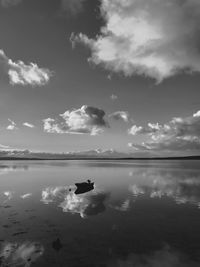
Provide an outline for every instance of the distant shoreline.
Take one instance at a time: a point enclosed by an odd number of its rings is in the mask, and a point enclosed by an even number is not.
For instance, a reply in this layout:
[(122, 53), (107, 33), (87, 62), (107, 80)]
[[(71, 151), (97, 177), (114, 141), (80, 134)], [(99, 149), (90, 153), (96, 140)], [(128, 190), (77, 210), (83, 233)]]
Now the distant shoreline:
[(24, 160), (24, 161), (28, 160), (31, 161), (36, 160), (40, 161), (51, 160), (53, 161), (58, 160), (74, 160), (103, 160), (101, 161), (108, 160), (117, 160), (115, 161), (122, 160), (148, 160), (146, 161), (153, 160), (200, 160), (200, 156), (187, 156), (183, 157), (154, 157), (150, 158), (148, 157), (142, 158), (143, 157), (137, 158), (129, 157), (117, 158), (113, 158), (89, 157), (80, 157), (74, 158), (76, 157), (68, 158), (29, 158), (11, 157), (4, 157), (0, 158), (0, 161), (12, 160), (15, 161), (20, 161)]

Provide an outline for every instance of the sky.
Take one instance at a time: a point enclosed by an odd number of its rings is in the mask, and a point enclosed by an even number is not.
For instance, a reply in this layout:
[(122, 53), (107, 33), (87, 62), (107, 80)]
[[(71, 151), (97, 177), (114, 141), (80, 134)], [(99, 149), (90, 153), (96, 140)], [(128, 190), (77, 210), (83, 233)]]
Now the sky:
[(100, 155), (121, 155), (150, 156), (199, 155), (200, 149), (200, 49), (199, 45), (200, 21), (200, 0), (33, 0), (0, 0), (0, 147), (1, 154), (20, 151), (61, 153), (92, 153)]

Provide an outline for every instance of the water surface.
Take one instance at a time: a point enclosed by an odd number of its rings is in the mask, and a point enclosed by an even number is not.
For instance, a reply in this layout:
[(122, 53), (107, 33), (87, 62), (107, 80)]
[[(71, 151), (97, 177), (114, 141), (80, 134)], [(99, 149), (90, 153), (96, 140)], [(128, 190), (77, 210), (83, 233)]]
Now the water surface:
[[(127, 267), (134, 266), (138, 267), (179, 266), (200, 266), (200, 166), (199, 161), (1, 161), (0, 166), (0, 266), (40, 266), (99, 267)], [(74, 193), (76, 189), (75, 183), (85, 181), (90, 178), (95, 184), (94, 190), (78, 195)]]

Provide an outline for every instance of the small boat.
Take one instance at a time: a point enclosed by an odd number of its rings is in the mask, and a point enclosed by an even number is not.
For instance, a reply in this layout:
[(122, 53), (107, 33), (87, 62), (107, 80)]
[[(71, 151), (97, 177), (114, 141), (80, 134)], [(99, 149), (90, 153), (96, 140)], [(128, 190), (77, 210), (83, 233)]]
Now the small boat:
[(90, 191), (94, 189), (94, 183), (90, 183), (92, 182), (89, 180), (86, 181), (88, 182), (76, 183), (75, 184), (77, 188), (75, 192), (75, 194), (80, 194)]

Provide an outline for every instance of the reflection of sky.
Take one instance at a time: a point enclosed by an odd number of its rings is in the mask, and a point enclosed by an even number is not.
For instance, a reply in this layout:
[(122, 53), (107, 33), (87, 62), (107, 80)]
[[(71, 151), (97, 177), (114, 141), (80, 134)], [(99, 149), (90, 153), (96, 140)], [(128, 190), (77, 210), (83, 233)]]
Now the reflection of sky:
[[(77, 262), (83, 262), (83, 266), (92, 266), (96, 265), (110, 267), (127, 267), (131, 266), (142, 267), (195, 267), (200, 265), (193, 265), (193, 261), (183, 257), (192, 254), (199, 255), (199, 248), (200, 234), (199, 227), (200, 211), (196, 208), (200, 200), (200, 173), (198, 169), (182, 168), (174, 162), (165, 166), (165, 162), (160, 165), (151, 163), (139, 165), (134, 164), (120, 168), (116, 162), (107, 167), (103, 163), (98, 169), (98, 164), (93, 167), (75, 163), (67, 163), (53, 162), (53, 165), (41, 162), (30, 167), (28, 172), (11, 172), (5, 177), (1, 176), (1, 189), (0, 193), (1, 201), (0, 213), (1, 217), (0, 233), (2, 238), (8, 242), (1, 242), (1, 256), (4, 247), (8, 244), (12, 250), (11, 256), (3, 258), (5, 264), (12, 262), (16, 255), (23, 255), (17, 252), (23, 250), (26, 259), (31, 255), (32, 261), (37, 260), (34, 266), (59, 266), (58, 262), (53, 261), (59, 260), (62, 266), (77, 266)], [(89, 192), (78, 195), (74, 194), (76, 182), (84, 182), (88, 178), (95, 183), (95, 189)], [(40, 241), (45, 250), (43, 257), (34, 260), (34, 240)], [(51, 243), (58, 238), (61, 240), (62, 248), (59, 252), (53, 250)], [(17, 259), (22, 267), (26, 265), (23, 257), (19, 256)], [(177, 205), (178, 201), (190, 205)], [(13, 263), (7, 266), (18, 266)], [(169, 247), (162, 246), (169, 243)]]
[[(109, 199), (107, 196), (108, 194), (97, 188), (94, 191), (78, 195), (74, 194), (76, 187), (68, 185), (63, 185), (48, 186), (44, 189), (41, 188), (42, 194), (42, 199), (43, 203), (47, 204), (51, 202), (62, 208), (63, 212), (74, 213), (78, 213), (82, 217), (86, 217), (86, 213), (90, 214), (102, 212), (105, 210), (105, 205), (119, 211), (127, 211), (132, 207), (135, 200), (140, 196), (144, 195), (153, 198), (158, 198), (168, 197), (173, 199), (178, 204), (182, 204), (186, 203), (195, 205), (200, 207), (200, 173), (197, 168), (195, 171), (190, 168), (181, 168), (173, 162), (171, 166), (164, 163), (163, 162), (160, 168), (159, 165), (155, 167), (142, 164), (140, 168), (138, 164), (133, 164), (134, 167), (130, 167), (130, 162), (127, 166), (128, 170), (127, 172), (125, 167), (120, 168), (121, 164), (119, 164), (117, 171), (114, 167), (114, 162), (108, 169), (104, 164), (100, 163), (100, 173), (96, 162), (95, 168), (92, 168), (86, 164), (82, 170), (87, 172), (87, 177), (94, 177), (95, 184), (101, 183), (101, 188), (105, 187), (106, 191), (111, 193)], [(4, 203), (16, 197), (25, 200), (37, 194), (38, 190), (37, 185), (33, 186), (35, 190), (31, 192), (28, 180), (25, 181), (26, 177), (24, 175), (24, 181), (26, 184), (26, 190), (25, 188), (18, 197), (16, 190), (10, 190), (11, 186), (9, 188), (3, 187), (6, 189), (0, 194)], [(30, 168), (22, 163), (21, 164), (1, 165), (0, 169), (4, 170), (26, 170)], [(63, 164), (61, 176), (65, 175), (64, 170), (68, 165)], [(95, 178), (96, 172), (102, 174), (103, 177)], [(33, 174), (30, 172), (33, 182), (35, 182)], [(69, 169), (70, 173), (73, 173), (74, 169)], [(20, 183), (20, 187), (23, 188), (23, 184)], [(37, 177), (37, 184), (40, 177)], [(10, 185), (12, 185), (12, 181), (10, 179)], [(48, 165), (43, 165), (49, 168)], [(56, 170), (58, 170), (59, 163)], [(75, 183), (77, 180), (73, 179)], [(79, 166), (82, 167), (83, 163)], [(14, 179), (13, 182), (17, 183)], [(192, 163), (193, 168), (194, 163)]]
[(149, 254), (136, 254), (132, 253), (128, 255), (126, 259), (117, 259), (112, 260), (108, 263), (107, 267), (133, 267), (131, 266), (138, 267), (198, 267), (199, 263), (192, 260), (186, 257), (181, 253), (179, 251), (173, 250), (168, 246), (166, 245), (161, 249), (153, 252)]
[(8, 242), (4, 242), (1, 246), (0, 253), (0, 266), (18, 266), (29, 267), (33, 263), (41, 256), (43, 255), (44, 251), (44, 250), (43, 246), (39, 243), (28, 242), (18, 243), (17, 242), (13, 243)]
[(78, 214), (83, 218), (89, 215), (95, 215), (104, 211), (105, 207), (104, 203), (108, 196), (109, 195), (105, 192), (99, 191), (98, 189), (82, 194), (78, 195), (74, 193), (76, 189), (74, 186), (60, 186), (56, 187), (48, 187), (42, 191), (42, 197), (41, 201), (45, 203), (46, 204), (53, 202), (53, 203), (57, 203), (58, 207), (62, 208), (63, 212), (68, 212), (73, 214), (77, 213)]
[(145, 170), (137, 171), (131, 173), (132, 177), (137, 176), (137, 182), (140, 177), (140, 181), (129, 186), (129, 189), (135, 197), (145, 194), (150, 196), (152, 198), (161, 198), (165, 196), (171, 198), (175, 200), (177, 204), (182, 204), (186, 203), (193, 204), (200, 207), (200, 173), (191, 171), (179, 171), (173, 170), (169, 171), (165, 171), (157, 169)]
[(10, 191), (6, 191), (3, 193), (6, 199), (5, 198), (5, 202), (11, 200), (13, 198), (14, 192)]
[(20, 164), (10, 164), (12, 165), (8, 164), (7, 165), (5, 164), (0, 164), (0, 174), (2, 174), (14, 171), (26, 171), (30, 168), (29, 167), (28, 165)]

